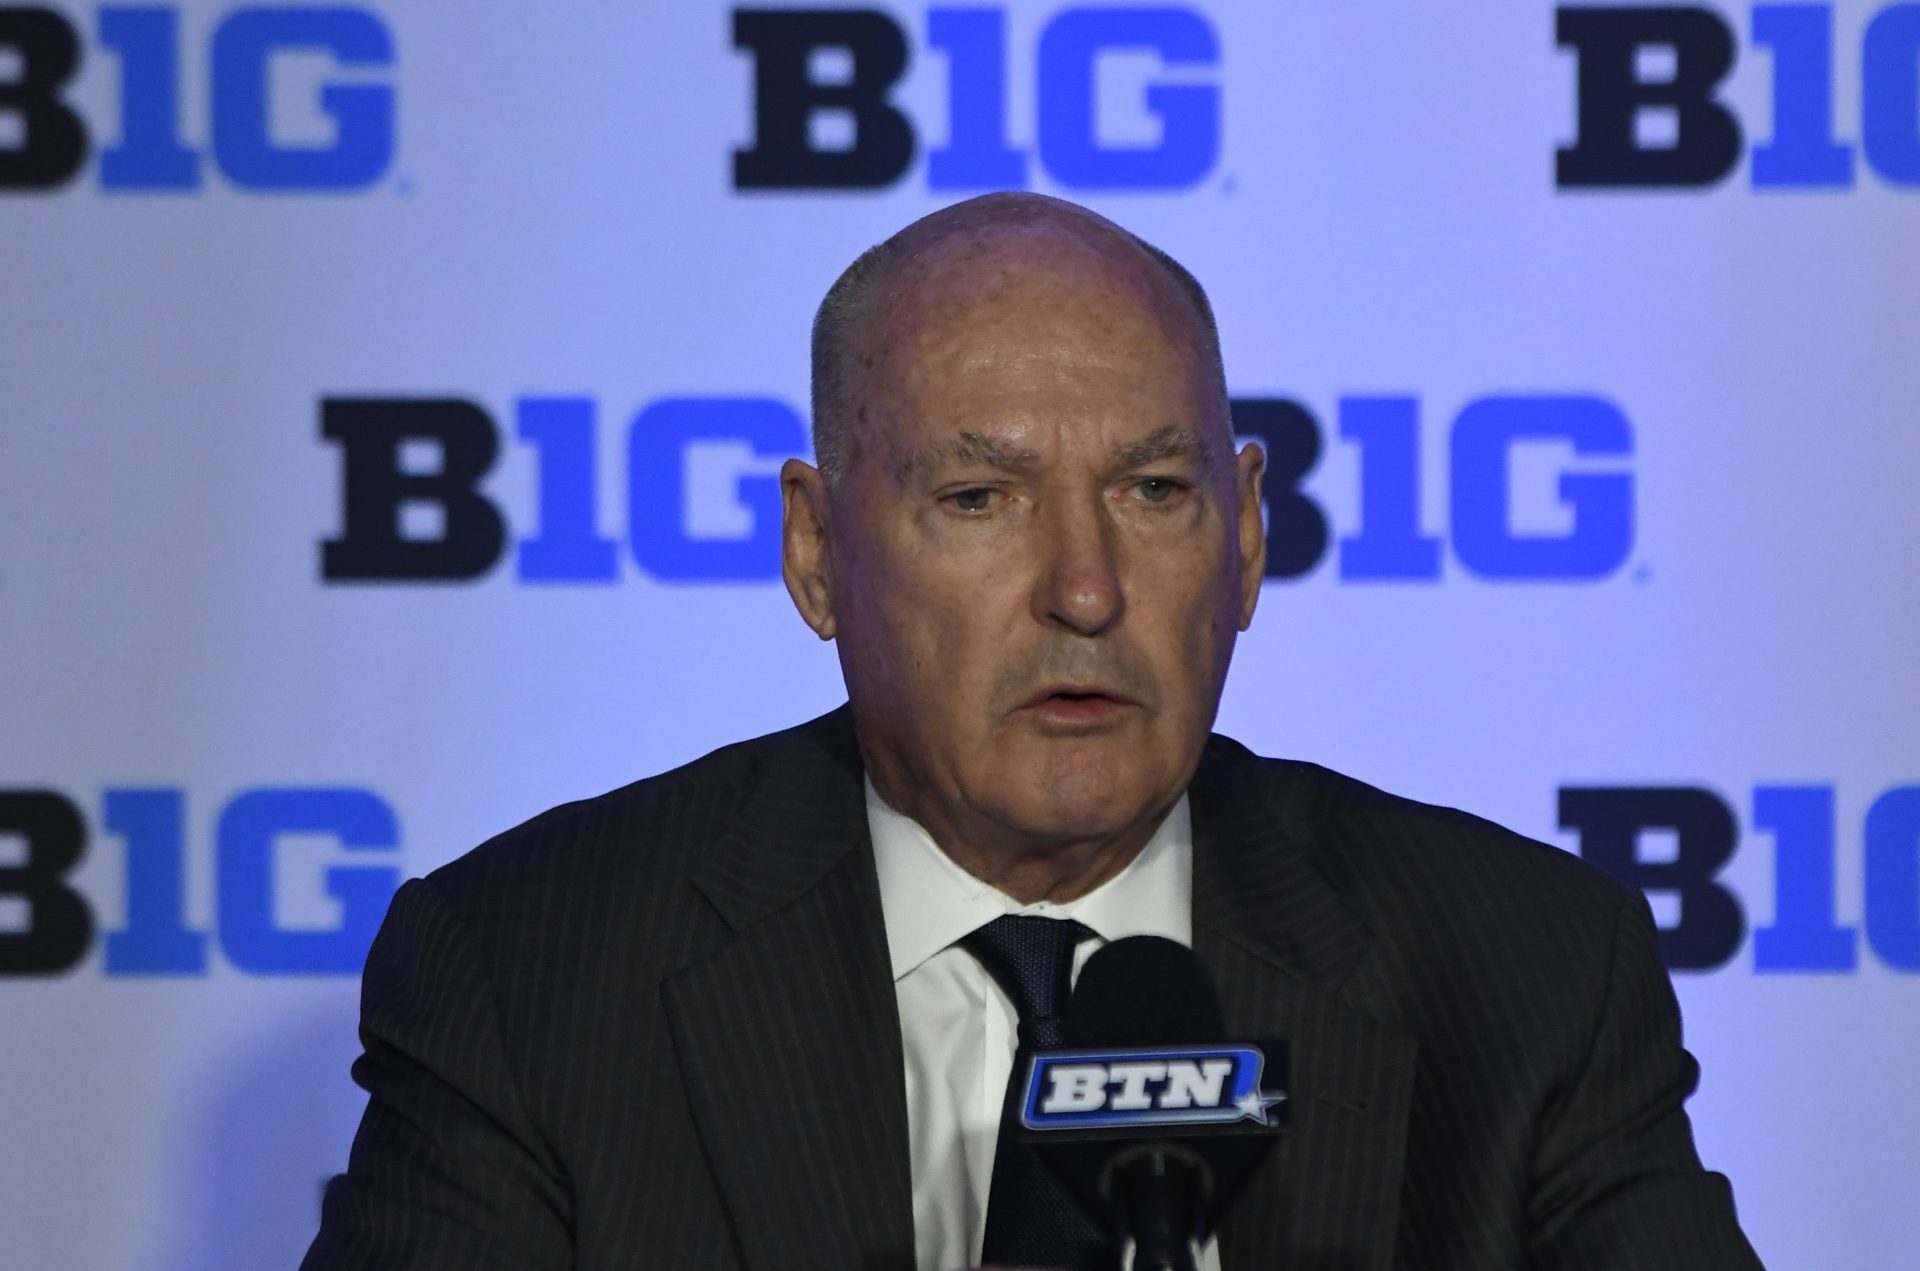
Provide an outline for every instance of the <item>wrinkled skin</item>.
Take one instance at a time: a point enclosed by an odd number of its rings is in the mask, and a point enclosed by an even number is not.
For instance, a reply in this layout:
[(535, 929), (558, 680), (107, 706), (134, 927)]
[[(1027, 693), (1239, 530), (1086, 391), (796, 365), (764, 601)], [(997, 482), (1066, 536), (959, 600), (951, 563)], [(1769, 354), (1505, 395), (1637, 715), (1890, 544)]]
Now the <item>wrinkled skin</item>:
[(1233, 452), (1223, 392), (1198, 347), (1195, 315), (1173, 280), (1133, 243), (1085, 210), (1036, 196), (999, 195), (952, 207), (902, 231), (925, 241), (862, 312), (855, 341), (857, 458), (831, 487), (810, 464), (791, 460), (783, 471), (785, 580), (802, 615), (819, 636), (836, 640), (868, 774), (886, 801), (919, 821), (961, 866), (1022, 901), (1072, 899), (1125, 868), (1186, 788), (1215, 715), (1236, 633), (1252, 620), (1264, 561), (1257, 446)]

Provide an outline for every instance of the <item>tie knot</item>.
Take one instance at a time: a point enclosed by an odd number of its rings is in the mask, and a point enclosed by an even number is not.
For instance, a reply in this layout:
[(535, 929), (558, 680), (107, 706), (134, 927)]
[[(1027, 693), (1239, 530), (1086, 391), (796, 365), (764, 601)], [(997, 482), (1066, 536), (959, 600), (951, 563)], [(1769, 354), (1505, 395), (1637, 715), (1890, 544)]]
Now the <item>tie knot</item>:
[(1079, 941), (1094, 933), (1075, 920), (1011, 914), (996, 919), (971, 932), (961, 941), (1001, 986), (1013, 1004), (1020, 1021), (1020, 1042), (1022, 1049), (1054, 1047), (1063, 1041), (1062, 1019), (1071, 990), (1074, 950)]

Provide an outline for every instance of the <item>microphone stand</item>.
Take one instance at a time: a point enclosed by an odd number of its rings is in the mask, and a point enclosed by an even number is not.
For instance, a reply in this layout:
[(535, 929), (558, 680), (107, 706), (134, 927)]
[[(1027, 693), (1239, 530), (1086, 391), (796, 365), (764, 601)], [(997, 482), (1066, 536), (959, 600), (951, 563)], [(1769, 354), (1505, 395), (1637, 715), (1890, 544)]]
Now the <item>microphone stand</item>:
[(1199, 1271), (1207, 1196), (1211, 1185), (1210, 1171), (1198, 1155), (1171, 1142), (1155, 1142), (1123, 1151), (1109, 1164), (1102, 1187), (1117, 1216), (1122, 1249), (1122, 1271)]

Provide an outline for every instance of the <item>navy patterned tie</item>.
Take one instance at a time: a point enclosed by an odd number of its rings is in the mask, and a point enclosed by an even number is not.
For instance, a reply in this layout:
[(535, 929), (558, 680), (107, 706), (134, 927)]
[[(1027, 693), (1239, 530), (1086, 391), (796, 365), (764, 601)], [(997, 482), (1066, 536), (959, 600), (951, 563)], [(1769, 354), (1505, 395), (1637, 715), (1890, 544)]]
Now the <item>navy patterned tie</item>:
[(987, 1207), (982, 1263), (992, 1266), (1060, 1268), (1064, 1271), (1112, 1271), (1116, 1264), (1098, 1228), (1084, 1215), (1019, 1136), (1018, 1104), (1029, 1056), (1034, 1050), (1060, 1047), (1065, 1042), (1064, 1013), (1069, 1000), (1075, 945), (1095, 933), (1073, 920), (1006, 914), (971, 933), (960, 942), (994, 977), (1018, 1011), (1018, 1045), (999, 1130)]

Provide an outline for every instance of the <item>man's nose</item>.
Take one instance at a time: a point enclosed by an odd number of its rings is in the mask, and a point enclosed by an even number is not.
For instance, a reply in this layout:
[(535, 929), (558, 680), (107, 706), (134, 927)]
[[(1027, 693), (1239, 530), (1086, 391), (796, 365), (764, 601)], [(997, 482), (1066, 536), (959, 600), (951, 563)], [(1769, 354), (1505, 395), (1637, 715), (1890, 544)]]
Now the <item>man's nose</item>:
[(1046, 625), (1059, 624), (1081, 635), (1096, 635), (1119, 620), (1125, 605), (1113, 528), (1097, 504), (1078, 500), (1057, 505), (1038, 524), (1042, 565), (1034, 596), (1034, 616)]

